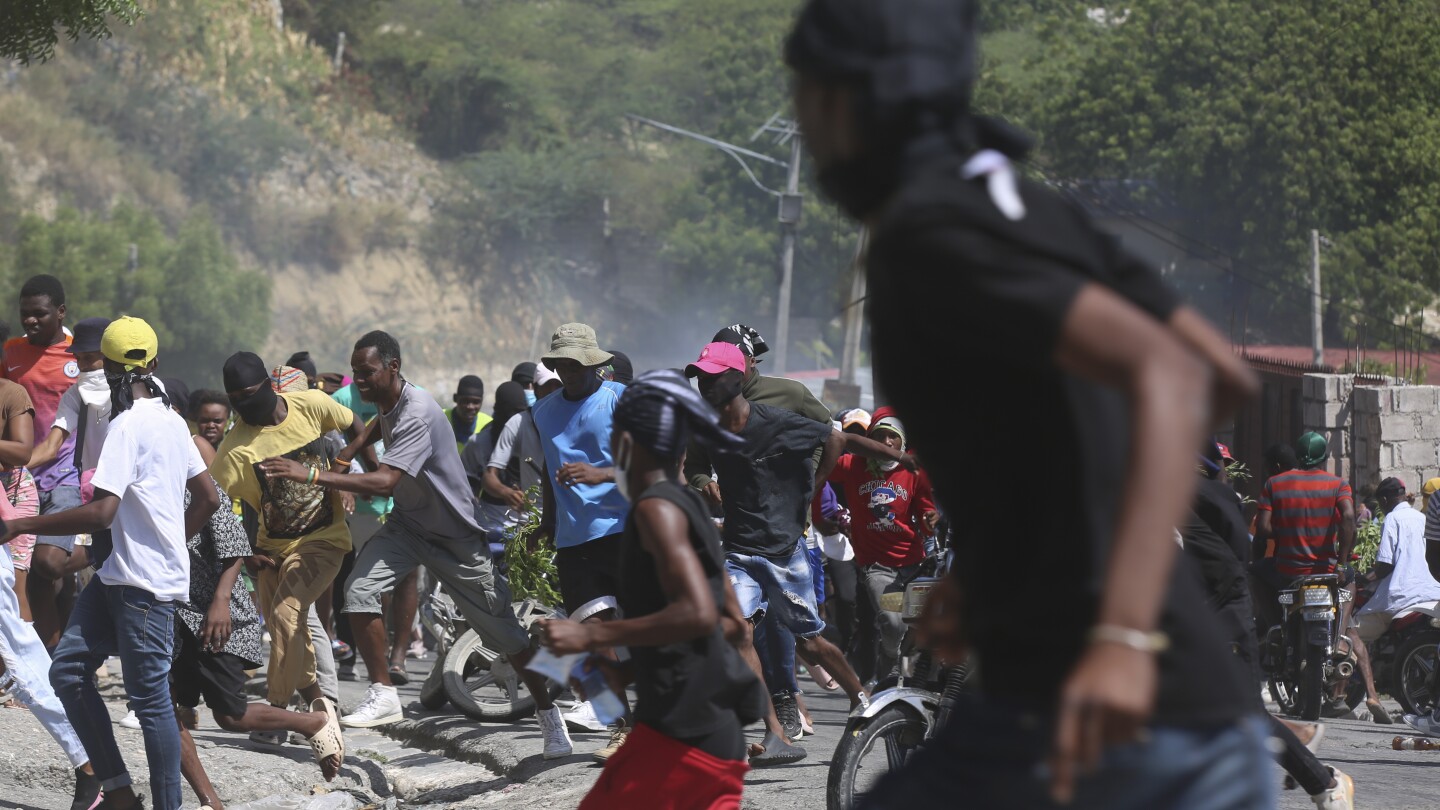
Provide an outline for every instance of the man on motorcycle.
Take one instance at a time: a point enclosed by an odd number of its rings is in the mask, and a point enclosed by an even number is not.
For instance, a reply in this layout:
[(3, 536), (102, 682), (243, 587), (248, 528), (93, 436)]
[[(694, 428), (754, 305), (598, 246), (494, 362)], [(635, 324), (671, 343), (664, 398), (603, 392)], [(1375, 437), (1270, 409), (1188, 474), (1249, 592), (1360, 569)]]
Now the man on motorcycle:
[(1356, 579), (1361, 587), (1374, 586), (1374, 594), (1356, 614), (1356, 626), (1362, 640), (1368, 644), (1383, 634), (1396, 614), (1419, 605), (1434, 606), (1440, 599), (1440, 585), (1430, 573), (1425, 560), (1425, 535), (1427, 527), (1426, 517), (1407, 502), (1405, 485), (1399, 478), (1387, 478), (1377, 487), (1376, 494), (1385, 518), (1374, 567)]
[[(1354, 593), (1353, 573), (1345, 563), (1350, 559), (1357, 529), (1351, 487), (1346, 481), (1321, 469), (1329, 455), (1327, 441), (1316, 432), (1306, 432), (1294, 444), (1298, 467), (1267, 479), (1259, 499), (1254, 546), (1256, 562), (1252, 569), (1257, 615), (1267, 629), (1279, 623), (1277, 595), (1298, 577), (1339, 572), (1341, 585)], [(1357, 631), (1350, 626), (1351, 602), (1342, 602), (1340, 622), (1366, 675), (1369, 671), (1368, 653)], [(1389, 714), (1380, 704), (1371, 677), (1366, 677), (1366, 702), (1376, 723), (1390, 724)], [(1262, 558), (1266, 543), (1275, 540), (1274, 557)]]

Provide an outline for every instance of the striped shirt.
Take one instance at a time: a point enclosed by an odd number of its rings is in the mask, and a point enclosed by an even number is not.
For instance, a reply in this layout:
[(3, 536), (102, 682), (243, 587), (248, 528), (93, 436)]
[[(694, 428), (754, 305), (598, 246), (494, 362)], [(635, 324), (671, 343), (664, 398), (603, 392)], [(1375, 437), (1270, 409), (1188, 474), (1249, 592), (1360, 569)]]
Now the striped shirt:
[(1436, 492), (1429, 497), (1425, 509), (1425, 516), (1426, 520), (1424, 532), (1425, 541), (1440, 542), (1440, 492)]
[(1353, 500), (1350, 485), (1338, 477), (1321, 470), (1292, 470), (1272, 477), (1265, 483), (1258, 506), (1259, 512), (1273, 512), (1271, 525), (1275, 542), (1276, 570), (1288, 576), (1334, 572), (1338, 550), (1335, 539), (1341, 521), (1340, 504)]

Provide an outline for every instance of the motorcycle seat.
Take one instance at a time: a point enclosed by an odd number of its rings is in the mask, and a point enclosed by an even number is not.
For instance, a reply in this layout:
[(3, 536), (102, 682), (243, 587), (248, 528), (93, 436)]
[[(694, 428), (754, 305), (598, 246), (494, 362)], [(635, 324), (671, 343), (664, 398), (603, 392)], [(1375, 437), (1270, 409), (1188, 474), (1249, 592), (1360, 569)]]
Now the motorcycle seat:
[(1417, 613), (1426, 615), (1435, 618), (1440, 618), (1440, 602), (1428, 602), (1413, 605), (1395, 613), (1392, 617), (1392, 622), (1400, 619), (1408, 615)]

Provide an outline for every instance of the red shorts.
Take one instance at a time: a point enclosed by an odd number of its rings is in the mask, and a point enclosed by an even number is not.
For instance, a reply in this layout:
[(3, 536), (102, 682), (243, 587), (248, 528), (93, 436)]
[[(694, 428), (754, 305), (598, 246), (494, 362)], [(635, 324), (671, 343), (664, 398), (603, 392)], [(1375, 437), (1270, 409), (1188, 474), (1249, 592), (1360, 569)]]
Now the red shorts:
[(663, 734), (644, 724), (637, 724), (622, 747), (608, 760), (599, 779), (580, 805), (579, 810), (738, 810), (747, 764), (742, 761), (723, 760)]

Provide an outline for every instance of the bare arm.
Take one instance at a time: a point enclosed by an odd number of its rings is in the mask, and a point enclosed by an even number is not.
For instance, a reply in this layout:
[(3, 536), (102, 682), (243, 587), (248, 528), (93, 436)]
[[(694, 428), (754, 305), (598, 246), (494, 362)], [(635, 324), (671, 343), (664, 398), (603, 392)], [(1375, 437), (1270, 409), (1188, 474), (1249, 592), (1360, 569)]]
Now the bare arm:
[(666, 606), (657, 612), (639, 618), (584, 624), (563, 620), (547, 622), (544, 627), (545, 643), (558, 653), (592, 652), (620, 645), (656, 646), (703, 637), (713, 632), (719, 622), (720, 616), (702, 566), (689, 538), (690, 525), (683, 512), (672, 503), (648, 498), (635, 507), (636, 525), (642, 544), (655, 560), (656, 573), (667, 600)]
[(17, 518), (6, 523), (6, 542), (21, 534), (49, 534), (53, 535), (92, 534), (109, 529), (118, 508), (119, 498), (112, 493), (97, 489), (91, 502), (66, 511), (40, 516)]
[[(315, 483), (323, 487), (370, 497), (390, 497), (403, 474), (400, 470), (381, 463), (377, 471), (355, 474), (319, 470)], [(267, 459), (260, 463), (261, 471), (269, 476), (303, 483), (309, 479), (310, 468), (295, 461), (279, 457)]]
[(8, 470), (25, 466), (30, 462), (34, 449), (33, 414), (27, 411), (11, 417), (6, 426), (5, 439), (0, 441), (0, 465)]
[(846, 445), (846, 435), (840, 431), (831, 430), (825, 439), (821, 456), (817, 464), (815, 472), (814, 492), (818, 492), (822, 488), (843, 452)]
[(216, 456), (216, 450), (207, 440), (198, 435), (192, 437), (194, 443), (197, 449), (200, 453), (207, 468), (212, 464)]
[(1272, 511), (1267, 510), (1257, 513), (1255, 535), (1253, 541), (1252, 559), (1256, 561), (1264, 559), (1268, 541), (1273, 534), (1272, 519)]
[[(373, 446), (380, 434), (379, 419), (372, 420), (375, 432), (375, 438), (370, 437), (368, 433), (370, 429), (358, 415), (354, 415), (352, 425), (343, 433), (353, 447), (353, 453), (342, 453), (347, 467), (349, 460), (358, 457), (364, 470), (373, 472), (378, 469), (379, 462)], [(347, 446), (347, 451), (352, 448)], [(337, 461), (341, 460), (338, 456)]]
[(913, 472), (917, 467), (914, 457), (897, 449), (892, 448), (881, 442), (862, 436), (840, 432), (845, 442), (844, 449), (859, 456), (885, 462), (898, 462)]
[[(1193, 458), (1211, 418), (1212, 369), (1166, 327), (1109, 289), (1092, 283), (1079, 291), (1065, 317), (1055, 359), (1069, 373), (1124, 391), (1131, 406), (1131, 458), (1095, 623), (1147, 632), (1155, 630), (1178, 546), (1171, 539), (1190, 504), (1195, 485)], [(1069, 801), (1076, 768), (1098, 761), (1102, 746), (1134, 739), (1152, 712), (1158, 669), (1154, 655), (1119, 644), (1091, 643), (1063, 685), (1052, 760), (1052, 794), (1058, 801)]]
[(60, 427), (52, 427), (42, 443), (34, 448), (32, 453), (25, 465), (32, 467), (38, 467), (52, 461), (58, 457), (58, 453), (69, 433)]
[(1340, 502), (1339, 508), (1341, 514), (1338, 532), (1337, 554), (1338, 554), (1337, 564), (1344, 566), (1350, 564), (1356, 536), (1356, 520), (1352, 501), (1346, 500)]
[(518, 512), (524, 510), (526, 497), (524, 492), (506, 485), (499, 478), (496, 467), (486, 467), (482, 477), (482, 490), (492, 497), (502, 500), (513, 510)]
[(187, 480), (186, 487), (191, 496), (191, 501), (185, 512), (184, 518), (185, 522), (186, 537), (192, 537), (205, 527), (220, 505), (220, 497), (214, 481), (208, 472), (203, 472)]
[(1213, 429), (1232, 417), (1244, 403), (1259, 393), (1259, 384), (1256, 375), (1234, 352), (1229, 342), (1214, 329), (1198, 312), (1187, 306), (1182, 306), (1170, 317), (1169, 326), (1180, 341), (1210, 366), (1212, 373), (1212, 408), (1210, 425)]

